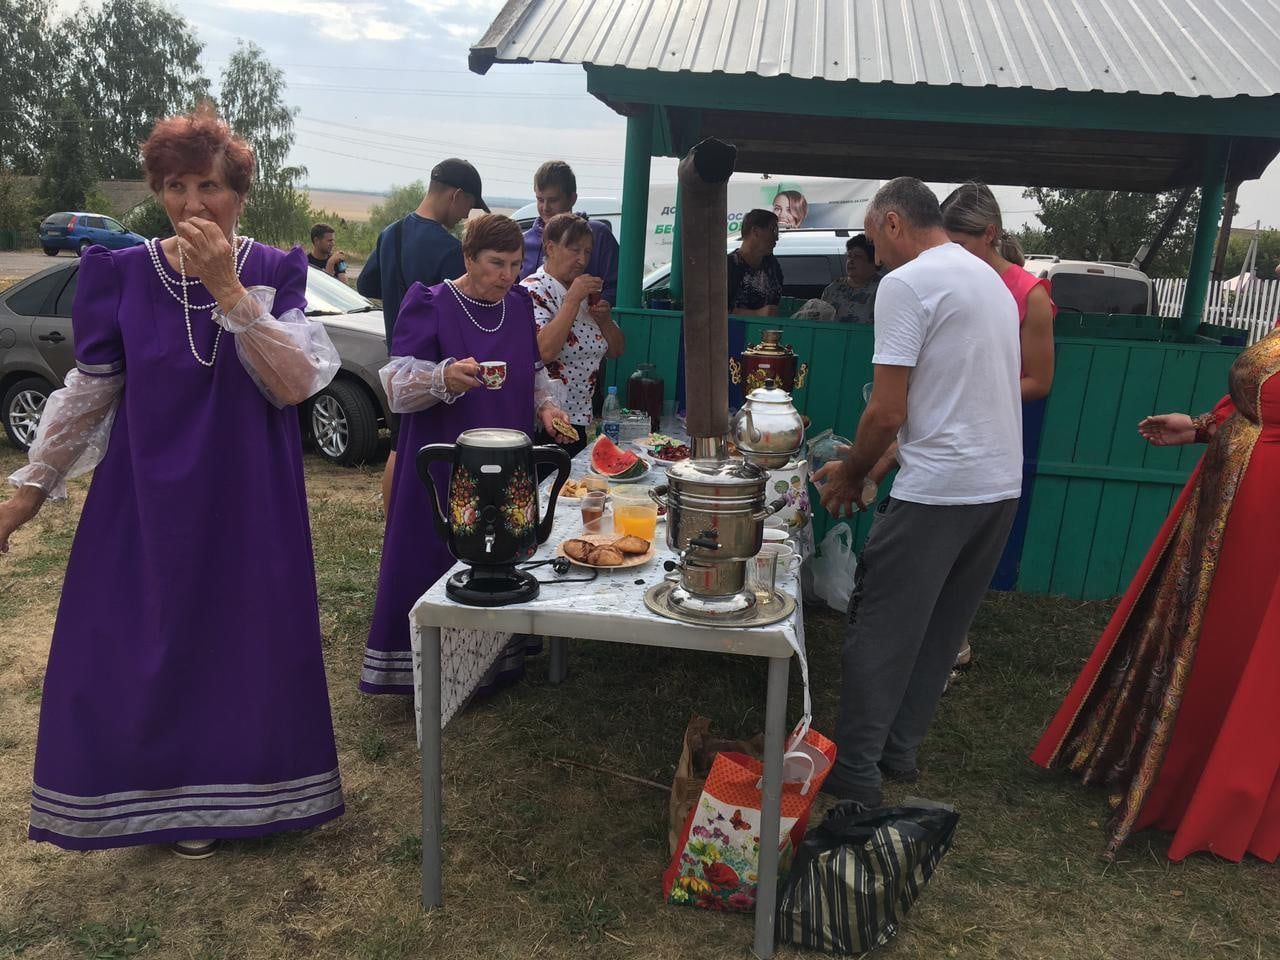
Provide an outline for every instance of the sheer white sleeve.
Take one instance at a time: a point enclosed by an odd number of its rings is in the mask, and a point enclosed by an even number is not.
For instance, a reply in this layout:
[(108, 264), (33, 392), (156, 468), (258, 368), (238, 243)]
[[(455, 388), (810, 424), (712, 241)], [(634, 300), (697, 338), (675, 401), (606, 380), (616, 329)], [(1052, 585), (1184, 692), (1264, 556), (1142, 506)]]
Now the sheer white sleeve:
[(11, 475), (8, 480), (15, 486), (35, 486), (43, 490), (49, 499), (61, 500), (66, 498), (66, 481), (91, 471), (101, 460), (105, 452), (124, 381), (124, 373), (101, 377), (88, 375), (73, 369), (66, 378), (64, 387), (50, 394), (42, 414), (35, 440), (29, 452), (29, 464)]
[(378, 372), (392, 412), (399, 414), (418, 412), (429, 408), (439, 402), (453, 404), (463, 393), (452, 393), (447, 386), (444, 377), (447, 367), (456, 360), (451, 357), (438, 362), (411, 357), (392, 357), (388, 363)]
[(271, 313), (276, 291), (268, 286), (254, 286), (228, 314), (216, 307), (213, 312), (214, 320), (235, 336), (237, 355), (262, 394), (277, 408), (300, 403), (328, 385), (340, 369), (340, 358), (322, 323), (310, 319), (299, 309), (290, 309), (277, 318)]
[(541, 410), (544, 405), (552, 404), (563, 409), (567, 400), (567, 385), (562, 381), (551, 377), (543, 366), (539, 365), (535, 370), (534, 387), (534, 401), (535, 413)]

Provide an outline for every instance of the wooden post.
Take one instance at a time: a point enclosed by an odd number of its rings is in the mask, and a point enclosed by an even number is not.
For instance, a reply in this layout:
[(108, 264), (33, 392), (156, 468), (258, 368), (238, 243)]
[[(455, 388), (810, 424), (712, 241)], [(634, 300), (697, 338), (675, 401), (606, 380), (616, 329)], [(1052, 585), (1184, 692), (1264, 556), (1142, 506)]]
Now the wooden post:
[(674, 226), (669, 283), (670, 296), (677, 306), (683, 302), (683, 245), (681, 220), (679, 214), (681, 199), (681, 184), (677, 181), (675, 197), (675, 207)]
[(644, 105), (628, 116), (625, 150), (617, 307), (636, 308), (642, 306), (641, 291), (644, 268), (644, 255), (646, 239), (653, 132), (652, 109)]
[(1214, 137), (1206, 145), (1199, 212), (1186, 293), (1183, 304), (1179, 330), (1180, 340), (1189, 341), (1193, 339), (1200, 325), (1209, 285), (1209, 276), (1218, 219), (1222, 209), (1228, 155), (1229, 139)]
[(1218, 235), (1214, 260), (1211, 276), (1214, 282), (1221, 281), (1225, 263), (1236, 204), (1237, 193), (1239, 184), (1232, 184), (1228, 191), (1224, 204), (1220, 229)]

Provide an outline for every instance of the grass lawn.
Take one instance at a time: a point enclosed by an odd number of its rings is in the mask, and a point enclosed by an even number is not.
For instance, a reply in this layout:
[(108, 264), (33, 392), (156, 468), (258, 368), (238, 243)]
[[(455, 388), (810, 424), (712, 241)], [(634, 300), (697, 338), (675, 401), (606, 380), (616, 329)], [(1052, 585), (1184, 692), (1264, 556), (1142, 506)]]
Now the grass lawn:
[[(476, 958), (742, 958), (749, 955), (751, 919), (661, 905), (658, 880), (666, 864), (666, 795), (648, 787), (556, 761), (560, 758), (667, 783), (690, 711), (706, 713), (724, 734), (751, 734), (762, 727), (764, 665), (721, 657), (585, 642), (571, 645), (571, 678), (562, 688), (547, 685), (545, 654), (521, 686), (463, 713), (445, 733), (446, 909), (427, 916), (418, 909), (420, 835), (418, 773), (410, 704), (356, 693), (356, 680), (372, 602), (383, 521), (376, 498), (380, 469), (340, 470), (309, 457), (307, 464), (329, 683), (347, 799), (347, 815), (322, 829), (232, 845), (210, 860), (187, 864), (154, 847), (76, 855), (25, 840), (30, 776), (43, 670), (65, 562), (86, 482), (74, 483), (71, 505), (49, 505), (0, 565), (0, 958), (157, 957), (239, 960), (310, 957), (373, 960)], [(1102, 863), (1104, 796), (1032, 768), (1024, 758), (1106, 621), (1110, 605), (992, 593), (973, 629), (978, 666), (944, 701), (925, 752), (926, 777), (910, 792), (954, 803), (962, 814), (955, 845), (898, 939), (879, 955), (893, 960), (1280, 957), (1280, 885), (1274, 868), (1254, 861), (1234, 866), (1203, 856), (1170, 866), (1161, 835), (1138, 835), (1117, 864)], [(806, 613), (818, 729), (833, 730), (842, 618), (813, 608)], [(0, 442), (0, 471), (7, 476), (23, 459)]]

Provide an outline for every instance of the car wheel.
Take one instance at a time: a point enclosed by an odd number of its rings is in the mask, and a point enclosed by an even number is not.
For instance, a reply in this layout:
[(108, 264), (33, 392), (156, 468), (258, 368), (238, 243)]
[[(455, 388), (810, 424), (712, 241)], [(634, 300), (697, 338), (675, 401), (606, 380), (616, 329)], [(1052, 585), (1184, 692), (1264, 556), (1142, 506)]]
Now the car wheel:
[(88, 239), (80, 241), (77, 250), (77, 256), (82, 257), (86, 251), (93, 244)]
[(43, 251), (46, 255), (52, 257), (56, 257), (59, 252), (59, 248), (55, 247), (44, 246)]
[(376, 451), (378, 436), (377, 414), (372, 400), (361, 386), (349, 380), (337, 379), (316, 395), (308, 405), (308, 426), (318, 454), (328, 461), (345, 466), (353, 466), (369, 460)]
[(4, 430), (12, 444), (24, 451), (28, 450), (34, 441), (41, 416), (48, 398), (54, 389), (47, 381), (37, 377), (29, 377), (14, 383), (5, 393), (0, 417), (3, 421)]

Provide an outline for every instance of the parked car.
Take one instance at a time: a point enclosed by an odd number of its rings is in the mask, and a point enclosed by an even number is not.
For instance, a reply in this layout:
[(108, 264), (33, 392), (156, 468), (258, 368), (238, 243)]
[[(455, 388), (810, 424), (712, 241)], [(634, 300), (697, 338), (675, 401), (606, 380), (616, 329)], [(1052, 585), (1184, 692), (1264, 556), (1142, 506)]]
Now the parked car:
[[(850, 238), (862, 231), (847, 229), (801, 229), (783, 231), (773, 253), (780, 263), (783, 275), (783, 296), (804, 299), (818, 298), (828, 284), (846, 275), (846, 244)], [(670, 268), (669, 264), (654, 270), (643, 279), (644, 301), (666, 298)], [(736, 250), (741, 240), (730, 238), (727, 243), (726, 254)]]
[(1103, 262), (1064, 260), (1052, 255), (1028, 255), (1025, 268), (1034, 275), (1049, 280), (1052, 298), (1060, 310), (1093, 314), (1119, 314), (1150, 315), (1154, 313), (1154, 287), (1150, 278), (1143, 272), (1125, 265)]
[[(380, 427), (386, 424), (389, 408), (377, 374), (388, 359), (381, 311), (342, 282), (312, 267), (308, 270), (306, 313), (323, 321), (341, 357), (341, 370), (330, 384), (300, 408), (301, 427), (322, 458), (341, 465), (358, 465), (376, 454)], [(67, 261), (28, 278), (0, 294), (0, 421), (10, 442), (25, 451), (33, 441), (48, 396), (75, 366), (70, 315), (78, 279), (79, 261)]]
[(52, 214), (43, 220), (38, 229), (40, 246), (48, 256), (56, 256), (60, 250), (73, 250), (78, 256), (91, 245), (100, 245), (110, 249), (121, 249), (145, 242), (145, 238), (128, 230), (116, 220), (105, 215), (82, 212), (61, 212)]

